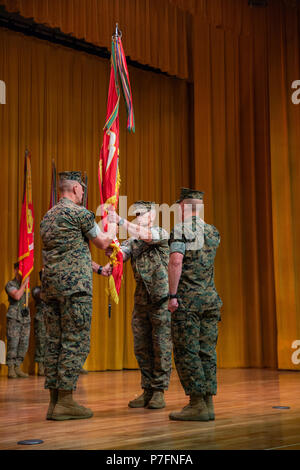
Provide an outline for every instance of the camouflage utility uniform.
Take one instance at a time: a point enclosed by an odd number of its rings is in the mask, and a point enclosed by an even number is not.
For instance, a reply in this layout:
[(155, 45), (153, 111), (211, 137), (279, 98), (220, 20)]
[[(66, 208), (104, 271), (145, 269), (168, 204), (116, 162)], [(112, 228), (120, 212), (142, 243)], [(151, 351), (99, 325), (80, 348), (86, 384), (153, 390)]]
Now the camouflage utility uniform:
[[(29, 310), (23, 310), (24, 308), (26, 296), (25, 291), (20, 300), (16, 300), (8, 294), (9, 292), (20, 289), (21, 283), (15, 278), (7, 283), (5, 289), (8, 296), (9, 306), (7, 314), (7, 322), (6, 326), (7, 336), (7, 349), (6, 362), (9, 367), (13, 365), (18, 366), (23, 362), (29, 346), (30, 328), (30, 324), (31, 320)], [(27, 314), (23, 316), (25, 312)]]
[(168, 266), (169, 256), (168, 233), (160, 227), (152, 227), (151, 231), (153, 239), (150, 243), (138, 240), (133, 237), (122, 243), (122, 250), (125, 255), (125, 261), (130, 258), (136, 284), (134, 299), (134, 308), (132, 318), (132, 328), (134, 339), (134, 350), (141, 372), (141, 385), (143, 389), (164, 390), (168, 389), (171, 371), (172, 348), (171, 335), (171, 318), (167, 307), (168, 295)]
[(75, 390), (79, 374), (89, 352), (90, 342), (90, 331), (92, 311), (92, 265), (87, 236), (91, 235), (95, 228), (94, 214), (82, 206), (76, 204), (67, 198), (62, 198), (54, 207), (47, 212), (40, 225), (40, 231), (43, 243), (43, 263), (44, 269), (42, 277), (42, 296), (46, 303), (45, 308), (45, 316), (47, 335), (45, 361), (45, 388), (64, 390)]
[(35, 362), (40, 363), (44, 363), (45, 352), (46, 334), (46, 327), (44, 318), (45, 306), (45, 302), (40, 298), (41, 288), (40, 286), (36, 286), (32, 291), (32, 296), (35, 301), (35, 305), (36, 309), (34, 320), (35, 347)]
[(220, 241), (219, 231), (213, 226), (208, 224), (198, 217), (194, 216), (176, 225), (170, 235), (170, 253), (177, 252), (183, 254), (182, 272), (177, 291), (179, 308), (172, 315), (172, 335), (175, 365), (182, 385), (187, 395), (215, 395), (217, 391), (216, 368), (216, 347), (218, 335), (218, 324), (222, 302), (216, 290), (214, 282), (214, 260)]

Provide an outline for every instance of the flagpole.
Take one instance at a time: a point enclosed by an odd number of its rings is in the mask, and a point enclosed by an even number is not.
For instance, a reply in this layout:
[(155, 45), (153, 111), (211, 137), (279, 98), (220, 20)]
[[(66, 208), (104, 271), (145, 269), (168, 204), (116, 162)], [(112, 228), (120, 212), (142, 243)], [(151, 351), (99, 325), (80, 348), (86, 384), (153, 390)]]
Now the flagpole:
[(27, 309), (28, 305), (28, 301), (29, 293), (28, 284), (27, 282), (26, 289), (26, 297), (25, 306)]

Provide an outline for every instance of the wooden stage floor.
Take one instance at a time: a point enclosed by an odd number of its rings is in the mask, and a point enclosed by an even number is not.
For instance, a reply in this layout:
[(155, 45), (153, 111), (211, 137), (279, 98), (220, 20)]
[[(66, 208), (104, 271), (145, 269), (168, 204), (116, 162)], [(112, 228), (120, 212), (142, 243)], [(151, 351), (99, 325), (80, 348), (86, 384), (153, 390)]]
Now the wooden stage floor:
[[(139, 394), (139, 371), (123, 371), (91, 372), (87, 375), (81, 375), (75, 397), (78, 402), (91, 408), (94, 412), (94, 417), (90, 419), (59, 422), (47, 421), (45, 417), (48, 404), (48, 391), (43, 389), (44, 377), (31, 376), (27, 379), (9, 379), (0, 376), (0, 450), (7, 450), (156, 450), (242, 450), (267, 449), (300, 450), (300, 399), (299, 394), (300, 376), (298, 372), (255, 369), (223, 369), (218, 371), (219, 390), (215, 402), (216, 420), (209, 422), (182, 422), (170, 421), (168, 417), (170, 411), (182, 408), (187, 402), (175, 371), (173, 369), (170, 387), (166, 394), (167, 408), (160, 410), (136, 409), (127, 408), (128, 401)], [(26, 439), (43, 439), (43, 444), (32, 446), (17, 445), (17, 441)], [(290, 409), (274, 409), (273, 406), (288, 406)]]

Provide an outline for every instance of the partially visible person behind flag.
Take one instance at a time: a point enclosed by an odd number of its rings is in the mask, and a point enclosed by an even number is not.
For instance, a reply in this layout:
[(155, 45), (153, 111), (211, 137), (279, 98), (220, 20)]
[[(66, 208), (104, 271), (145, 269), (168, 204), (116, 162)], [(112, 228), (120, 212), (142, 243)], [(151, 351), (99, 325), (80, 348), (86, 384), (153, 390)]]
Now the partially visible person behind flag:
[[(115, 34), (112, 39), (111, 64), (111, 70), (108, 97), (106, 121), (104, 129), (103, 143), (100, 154), (99, 169), (98, 173), (103, 222), (104, 229), (106, 232), (106, 217), (109, 210), (116, 210), (118, 204), (120, 183), (119, 160), (119, 113), (120, 89), (118, 77), (120, 77), (122, 89), (126, 104), (128, 117), (127, 126), (128, 130), (134, 132), (135, 130), (134, 116), (130, 83), (126, 60), (121, 40), (121, 35), (117, 25)], [(109, 293), (117, 304), (119, 301), (119, 294), (123, 271), (123, 258), (119, 242), (116, 238), (112, 243), (113, 251), (110, 259), (113, 266), (113, 272), (109, 279)]]

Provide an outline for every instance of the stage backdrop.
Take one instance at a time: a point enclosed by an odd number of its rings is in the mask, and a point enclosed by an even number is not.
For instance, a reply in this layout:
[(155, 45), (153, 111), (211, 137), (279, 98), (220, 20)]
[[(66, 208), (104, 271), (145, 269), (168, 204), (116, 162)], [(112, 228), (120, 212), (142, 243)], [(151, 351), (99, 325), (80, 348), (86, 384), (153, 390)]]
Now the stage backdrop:
[[(105, 119), (110, 65), (109, 60), (101, 59), (0, 29), (0, 63), (1, 77), (7, 84), (7, 105), (1, 105), (0, 112), (1, 186), (0, 211), (3, 221), (0, 236), (0, 248), (2, 255), (2, 267), (0, 275), (1, 295), (0, 320), (0, 339), (5, 340), (6, 313), (8, 304), (4, 288), (13, 275), (13, 263), (17, 257), (18, 233), (23, 185), (24, 152), (26, 147), (32, 152), (32, 167), (33, 199), (36, 220), (35, 239), (35, 271), (31, 278), (31, 288), (38, 283), (38, 272), (41, 267), (41, 243), (39, 233), (39, 223), (49, 206), (52, 158), (56, 161), (57, 171), (72, 170), (87, 171), (89, 190), (88, 208), (95, 212), (100, 202), (97, 173)], [(167, 77), (129, 67), (136, 122), (136, 133), (129, 135), (126, 130), (127, 117), (124, 102), (121, 102), (120, 129), (120, 160), (121, 184), (120, 195), (128, 195), (128, 207), (137, 199), (153, 200), (160, 204), (164, 202), (170, 205), (177, 199), (181, 185), (188, 186), (190, 182), (190, 159), (192, 142), (189, 136), (190, 119), (188, 86), (185, 81)], [(91, 350), (87, 362), (88, 369), (93, 370), (136, 368), (131, 329), (131, 315), (133, 304), (134, 280), (129, 263), (125, 268), (119, 306), (112, 305), (112, 316), (108, 319), (108, 302), (105, 290), (107, 283), (105, 278), (94, 274), (94, 290)], [(25, 369), (33, 371), (34, 336), (32, 327), (30, 350), (25, 362)], [(102, 264), (107, 262), (107, 258), (92, 246), (92, 258)]]

